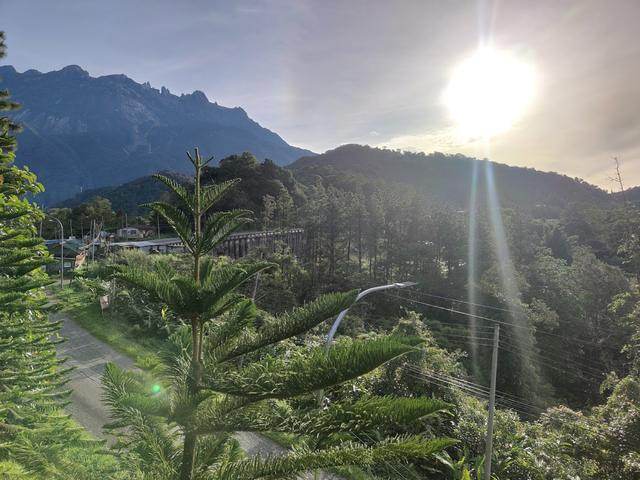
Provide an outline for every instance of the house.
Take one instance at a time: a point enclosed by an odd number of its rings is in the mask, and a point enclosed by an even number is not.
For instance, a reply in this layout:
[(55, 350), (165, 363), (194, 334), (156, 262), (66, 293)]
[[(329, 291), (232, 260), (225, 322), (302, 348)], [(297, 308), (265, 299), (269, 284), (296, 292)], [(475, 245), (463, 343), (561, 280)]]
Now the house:
[(126, 240), (147, 238), (153, 235), (155, 231), (154, 227), (146, 225), (138, 225), (134, 226), (130, 226), (121, 228), (117, 230), (116, 235), (117, 238)]
[(164, 238), (164, 239), (133, 241), (115, 242), (109, 245), (109, 248), (113, 248), (115, 251), (122, 250), (138, 250), (147, 253), (184, 253), (185, 249), (180, 239), (178, 238)]
[(46, 265), (46, 271), (49, 273), (59, 273), (60, 269), (61, 252), (64, 256), (63, 260), (65, 271), (75, 269), (76, 258), (84, 252), (84, 245), (82, 241), (73, 237), (71, 237), (63, 241), (62, 249), (60, 239), (45, 240), (44, 242), (49, 252), (57, 261)]

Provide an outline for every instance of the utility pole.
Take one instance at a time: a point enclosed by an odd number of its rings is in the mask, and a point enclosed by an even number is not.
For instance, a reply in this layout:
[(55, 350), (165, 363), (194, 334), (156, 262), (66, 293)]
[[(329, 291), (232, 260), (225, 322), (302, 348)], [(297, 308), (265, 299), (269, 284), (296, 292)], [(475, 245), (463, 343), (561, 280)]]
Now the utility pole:
[(487, 428), (485, 447), (484, 480), (490, 480), (491, 476), (491, 463), (492, 457), (493, 435), (495, 408), (496, 379), (497, 375), (498, 350), (499, 344), (499, 336), (500, 326), (496, 325), (494, 328), (494, 338), (491, 369), (490, 390), (488, 413)]
[(95, 251), (96, 228), (96, 221), (97, 220), (93, 219), (92, 223), (92, 227), (91, 248), (91, 258), (92, 262), (94, 261)]
[(63, 288), (64, 276), (64, 232), (63, 223), (57, 218), (50, 215), (46, 214), (49, 218), (55, 221), (59, 224), (60, 228), (60, 256), (61, 254), (60, 263), (60, 285), (61, 289)]

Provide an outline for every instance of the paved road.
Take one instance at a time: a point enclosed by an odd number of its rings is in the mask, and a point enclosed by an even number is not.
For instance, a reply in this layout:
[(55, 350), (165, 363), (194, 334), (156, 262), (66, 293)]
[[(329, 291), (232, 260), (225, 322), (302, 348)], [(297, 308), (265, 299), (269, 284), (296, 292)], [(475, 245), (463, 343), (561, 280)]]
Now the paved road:
[(76, 367), (71, 374), (71, 380), (69, 385), (73, 390), (71, 397), (71, 404), (66, 407), (74, 419), (98, 438), (109, 439), (102, 430), (103, 425), (110, 421), (107, 408), (101, 401), (102, 393), (101, 377), (106, 363), (111, 362), (128, 369), (134, 368), (133, 360), (113, 350), (109, 345), (94, 337), (64, 313), (57, 313), (51, 316), (53, 320), (62, 320), (61, 336), (67, 337), (67, 341), (58, 346), (58, 351), (60, 356), (69, 358), (66, 365)]
[[(112, 441), (111, 437), (105, 434), (102, 429), (103, 425), (110, 421), (107, 408), (101, 401), (102, 395), (101, 377), (106, 363), (112, 362), (123, 368), (131, 369), (135, 368), (132, 360), (116, 351), (107, 344), (93, 336), (62, 311), (50, 316), (52, 320), (64, 322), (60, 332), (67, 340), (58, 347), (59, 355), (69, 357), (67, 365), (75, 367), (69, 385), (73, 390), (71, 397), (71, 403), (66, 408), (75, 420), (82, 425), (96, 437)], [(286, 452), (284, 448), (272, 441), (258, 434), (250, 432), (239, 432), (235, 435), (241, 446), (248, 456), (254, 456), (260, 454), (282, 454)], [(342, 480), (337, 476), (322, 472), (319, 480)], [(309, 473), (300, 478), (313, 479), (313, 475)]]

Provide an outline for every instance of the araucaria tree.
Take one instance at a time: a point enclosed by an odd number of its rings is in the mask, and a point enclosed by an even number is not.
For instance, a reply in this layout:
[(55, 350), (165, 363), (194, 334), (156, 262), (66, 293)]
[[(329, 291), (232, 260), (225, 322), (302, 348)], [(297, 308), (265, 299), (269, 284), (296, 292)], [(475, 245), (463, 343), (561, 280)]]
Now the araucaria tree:
[[(241, 264), (217, 261), (210, 253), (229, 235), (250, 221), (249, 211), (214, 212), (216, 203), (234, 187), (235, 181), (203, 186), (199, 178), (205, 164), (197, 149), (189, 158), (195, 169), (193, 185), (183, 185), (161, 175), (155, 177), (171, 189), (180, 204), (152, 203), (147, 206), (164, 218), (180, 238), (194, 262), (190, 276), (163, 266), (152, 271), (133, 266), (122, 267), (117, 276), (123, 281), (143, 289), (174, 312), (184, 325), (178, 328), (162, 355), (162, 366), (151, 375), (125, 371), (108, 364), (104, 377), (106, 402), (110, 405), (123, 456), (142, 479), (206, 479), (225, 480), (292, 478), (299, 471), (345, 465), (368, 467), (400, 464), (415, 460), (432, 460), (435, 453), (453, 443), (448, 439), (428, 439), (416, 434), (389, 438), (386, 433), (448, 408), (443, 402), (422, 398), (368, 397), (318, 408), (313, 393), (351, 380), (419, 346), (415, 339), (390, 336), (366, 341), (344, 340), (328, 351), (321, 347), (299, 346), (293, 340), (355, 302), (356, 292), (324, 295), (304, 306), (275, 318), (258, 311), (254, 303), (239, 292), (239, 287), (271, 264)], [(243, 459), (233, 432), (288, 432), (312, 438), (314, 449), (301, 447), (283, 455)], [(363, 444), (362, 435), (381, 440)]]
[[(41, 268), (49, 259), (44, 243), (37, 235), (35, 224), (43, 218), (40, 209), (26, 198), (43, 190), (34, 174), (27, 169), (14, 166), (17, 125), (5, 114), (0, 119), (0, 478), (29, 479), (39, 478), (56, 479), (105, 477), (114, 474), (110, 460), (100, 464), (107, 458), (100, 455), (100, 444), (90, 438), (61, 411), (69, 391), (65, 386), (67, 371), (56, 358), (57, 335), (60, 325), (49, 321), (44, 306), (46, 299), (42, 287), (51, 282)], [(16, 104), (10, 101), (9, 92), (2, 90), (0, 94), (0, 113), (18, 108)], [(0, 59), (4, 53), (4, 35), (0, 31)]]

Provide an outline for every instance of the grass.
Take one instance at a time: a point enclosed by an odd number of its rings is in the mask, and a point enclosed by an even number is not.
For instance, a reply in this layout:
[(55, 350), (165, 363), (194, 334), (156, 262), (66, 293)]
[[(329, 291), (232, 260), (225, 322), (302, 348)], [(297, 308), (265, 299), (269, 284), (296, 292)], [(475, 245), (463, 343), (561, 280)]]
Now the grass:
[(108, 310), (102, 315), (97, 298), (93, 298), (93, 294), (89, 291), (77, 290), (69, 286), (62, 289), (57, 284), (48, 288), (60, 302), (61, 310), (66, 313), (92, 335), (108, 344), (117, 351), (132, 359), (140, 369), (152, 369), (157, 363), (157, 353), (163, 344), (162, 340), (150, 336), (123, 318), (116, 312)]

